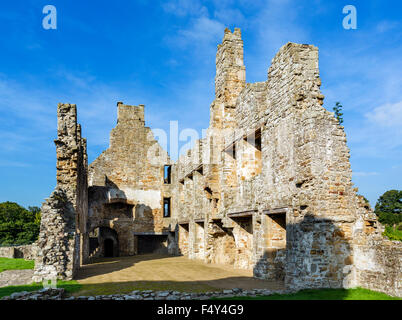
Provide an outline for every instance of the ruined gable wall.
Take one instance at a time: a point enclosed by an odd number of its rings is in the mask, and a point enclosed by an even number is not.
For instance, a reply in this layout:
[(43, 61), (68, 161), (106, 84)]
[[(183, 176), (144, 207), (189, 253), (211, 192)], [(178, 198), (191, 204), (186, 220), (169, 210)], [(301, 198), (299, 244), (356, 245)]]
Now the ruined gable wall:
[[(351, 182), (351, 172), (345, 134), (331, 113), (323, 109), (318, 66), (318, 49), (312, 46), (288, 43), (280, 50), (273, 60), (266, 83), (248, 84), (237, 99), (236, 131), (225, 136), (225, 141), (233, 141), (238, 152), (235, 159), (231, 159), (236, 175), (232, 190), (224, 188), (222, 198), (232, 200), (223, 202), (225, 213), (253, 210), (253, 244), (245, 246), (253, 260), (239, 263), (254, 265), (254, 275), (264, 278), (283, 278), (285, 273), (288, 285), (294, 287), (339, 287), (354, 284), (352, 231), (357, 215), (357, 198)], [(258, 128), (262, 131), (261, 174), (255, 176), (257, 161), (248, 155), (249, 144), (243, 139)], [(285, 248), (280, 240), (283, 233), (269, 211), (285, 207), (287, 242)], [(233, 219), (234, 233), (239, 238), (247, 239), (241, 225)], [(223, 172), (225, 161), (223, 157)]]
[[(196, 154), (196, 147), (180, 158), (176, 166), (179, 184), (178, 193), (177, 216), (190, 223), (187, 256), (199, 258), (199, 253), (193, 254), (197, 247), (197, 239), (192, 221), (201, 214), (199, 207), (204, 206), (205, 232), (205, 261), (232, 264), (240, 268), (253, 268), (256, 277), (285, 280), (287, 285), (292, 288), (365, 286), (393, 294), (400, 292), (400, 248), (396, 245), (367, 234), (365, 225), (372, 223), (359, 208), (359, 201), (352, 183), (352, 175), (345, 133), (333, 114), (322, 107), (324, 97), (321, 93), (318, 63), (318, 49), (314, 46), (289, 43), (281, 48), (272, 61), (266, 82), (247, 84), (240, 82), (243, 63), (233, 63), (233, 53), (240, 52), (240, 41), (226, 41), (234, 36), (226, 30), (223, 44), (219, 46), (217, 55), (216, 98), (211, 105), (211, 121), (203, 146), (206, 155), (203, 159), (211, 160), (208, 165), (204, 164), (203, 184), (210, 190), (201, 197), (198, 183), (193, 183), (195, 166), (191, 158)], [(256, 150), (255, 146), (245, 138), (259, 130), (261, 134), (261, 150)], [(235, 158), (232, 153), (234, 145), (236, 150)], [(235, 218), (238, 213), (244, 218)], [(390, 257), (392, 251), (397, 257)]]
[(322, 107), (323, 98), (319, 89), (321, 82), (319, 78), (318, 63), (318, 51), (315, 47), (314, 51), (297, 52), (293, 54), (292, 66), (296, 80), (293, 100), (294, 126), (295, 130), (293, 147), (295, 152), (296, 172), (293, 188), (297, 190), (292, 201), (292, 213), (288, 222), (289, 226), (287, 234), (288, 248), (286, 264), (286, 280), (289, 286), (296, 287), (345, 287), (351, 279), (351, 265), (353, 260), (352, 239), (352, 226), (357, 217), (357, 198), (351, 181), (352, 175), (349, 160), (349, 150), (346, 144), (346, 138), (343, 129), (333, 115)]
[[(322, 107), (323, 97), (319, 89), (321, 84), (318, 68), (318, 49), (312, 46), (289, 44), (282, 48), (274, 59), (269, 71), (267, 86), (267, 104), (265, 122), (262, 131), (262, 142), (263, 174), (255, 179), (256, 183), (252, 189), (256, 194), (256, 199), (263, 199), (262, 203), (256, 203), (260, 213), (268, 204), (268, 209), (287, 207), (287, 235), (286, 254), (281, 250), (277, 250), (275, 256), (269, 233), (274, 235), (276, 231), (271, 228), (275, 223), (269, 219), (270, 215), (262, 215), (260, 232), (255, 234), (255, 241), (265, 248), (265, 259), (258, 260), (254, 271), (260, 272), (270, 276), (274, 275), (279, 270), (275, 266), (279, 258), (283, 260), (286, 285), (295, 288), (320, 287), (350, 287), (361, 286), (394, 295), (401, 295), (401, 243), (384, 240), (375, 217), (360, 209), (359, 200), (352, 182), (352, 173), (349, 160), (349, 150), (346, 144), (346, 136), (343, 129), (333, 115)], [(247, 127), (252, 127), (258, 117), (248, 116), (242, 118)], [(259, 217), (256, 216), (254, 225), (258, 231)], [(238, 194), (248, 194), (243, 190)], [(240, 182), (240, 191), (244, 183)]]
[(38, 255), (35, 262), (34, 282), (55, 278), (62, 279), (72, 279), (80, 264), (81, 239), (85, 229), (87, 214), (87, 168), (86, 141), (81, 136), (81, 129), (77, 122), (77, 116), (76, 105), (68, 104), (58, 104), (58, 137), (55, 141), (57, 157), (57, 185), (54, 191), (42, 206), (41, 211), (41, 224), (39, 238), (37, 242), (38, 250)]
[[(260, 276), (265, 273), (269, 277), (278, 271), (274, 268), (279, 256), (284, 266), (287, 285), (294, 287), (341, 287), (346, 277), (344, 272), (350, 260), (350, 224), (354, 222), (356, 211), (356, 201), (351, 182), (351, 174), (345, 136), (332, 114), (322, 108), (322, 96), (319, 89), (320, 83), (318, 67), (318, 49), (313, 46), (290, 43), (281, 48), (273, 60), (268, 73), (266, 110), (265, 123), (262, 129), (262, 188), (255, 184), (259, 199), (264, 200), (257, 204), (261, 217), (261, 236), (255, 239), (260, 242), (257, 257), (261, 254), (255, 273)], [(281, 208), (286, 208), (286, 219), (287, 249), (286, 253), (272, 245), (272, 237), (269, 225), (274, 226), (274, 215), (269, 212)]]
[[(171, 197), (171, 184), (164, 184), (164, 165), (170, 164), (170, 160), (167, 154), (156, 141), (150, 128), (145, 126), (144, 113), (144, 105), (131, 106), (118, 103), (117, 110), (118, 114), (117, 125), (110, 133), (110, 146), (98, 158), (93, 161), (89, 167), (90, 200), (89, 205), (90, 229), (101, 226), (111, 228), (117, 231), (119, 239), (120, 255), (133, 255), (136, 251), (133, 233), (143, 234), (147, 233), (158, 234), (169, 231), (170, 218), (163, 218), (163, 197)], [(115, 203), (121, 203), (126, 204), (131, 212), (127, 217), (120, 216), (112, 217), (113, 210), (107, 210)]]

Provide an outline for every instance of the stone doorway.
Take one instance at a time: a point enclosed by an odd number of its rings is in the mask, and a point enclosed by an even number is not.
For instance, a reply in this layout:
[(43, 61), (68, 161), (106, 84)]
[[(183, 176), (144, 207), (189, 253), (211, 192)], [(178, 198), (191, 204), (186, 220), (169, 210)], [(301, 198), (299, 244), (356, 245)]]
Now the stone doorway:
[(104, 256), (107, 257), (113, 257), (114, 255), (113, 244), (113, 240), (111, 239), (105, 239), (104, 242)]
[(98, 227), (93, 230), (89, 235), (89, 258), (110, 257), (116, 257), (120, 255), (119, 240), (118, 235), (116, 231), (108, 227)]
[(266, 271), (267, 277), (271, 279), (280, 280), (284, 280), (285, 276), (286, 250), (287, 246), (286, 233), (286, 209), (277, 209), (270, 212), (265, 215), (266, 219), (265, 227), (266, 249), (266, 262), (268, 267)]

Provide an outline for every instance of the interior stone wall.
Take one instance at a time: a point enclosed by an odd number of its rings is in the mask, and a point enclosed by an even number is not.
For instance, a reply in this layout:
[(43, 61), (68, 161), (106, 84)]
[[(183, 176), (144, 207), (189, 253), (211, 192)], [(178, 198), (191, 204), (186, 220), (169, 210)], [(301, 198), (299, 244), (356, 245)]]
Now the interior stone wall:
[[(139, 251), (138, 244), (135, 235), (161, 235), (174, 230), (174, 226), (169, 225), (171, 217), (163, 217), (163, 204), (164, 198), (171, 197), (172, 184), (166, 184), (164, 180), (164, 166), (171, 163), (168, 154), (156, 141), (150, 128), (145, 126), (144, 111), (144, 105), (132, 106), (118, 102), (117, 107), (117, 126), (111, 131), (109, 148), (105, 151), (89, 165), (89, 202), (88, 213), (90, 230), (102, 226), (106, 226), (116, 231), (118, 235), (121, 255), (132, 255)], [(123, 207), (130, 211), (124, 214), (117, 207)]]

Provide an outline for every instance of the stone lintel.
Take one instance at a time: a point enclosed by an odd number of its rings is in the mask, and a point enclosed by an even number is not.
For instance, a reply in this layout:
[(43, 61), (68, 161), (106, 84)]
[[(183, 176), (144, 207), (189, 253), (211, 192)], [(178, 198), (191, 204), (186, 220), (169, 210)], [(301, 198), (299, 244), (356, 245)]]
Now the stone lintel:
[(152, 236), (164, 236), (170, 234), (167, 232), (133, 232), (134, 236), (149, 236), (147, 235)]
[(249, 130), (243, 135), (243, 139), (246, 140), (251, 136), (254, 135), (254, 138), (258, 138), (261, 137), (261, 132), (262, 130), (261, 125), (253, 129)]
[(255, 209), (251, 209), (253, 210), (249, 210), (238, 212), (228, 213), (227, 216), (232, 219), (239, 218), (250, 217), (250, 219), (253, 215), (253, 213), (259, 211)]
[(281, 208), (268, 209), (262, 211), (264, 212), (262, 213), (267, 214), (283, 214), (288, 212), (289, 208), (287, 207), (283, 207)]
[(194, 170), (195, 171), (201, 173), (199, 174), (203, 174), (203, 164), (201, 164), (197, 166)]
[(223, 220), (222, 219), (222, 217), (212, 217), (211, 220), (215, 222)]
[(236, 139), (232, 142), (230, 143), (226, 146), (224, 148), (222, 151), (223, 152), (227, 152), (231, 150), (235, 147), (236, 142), (237, 142), (242, 139), (242, 135), (241, 137)]

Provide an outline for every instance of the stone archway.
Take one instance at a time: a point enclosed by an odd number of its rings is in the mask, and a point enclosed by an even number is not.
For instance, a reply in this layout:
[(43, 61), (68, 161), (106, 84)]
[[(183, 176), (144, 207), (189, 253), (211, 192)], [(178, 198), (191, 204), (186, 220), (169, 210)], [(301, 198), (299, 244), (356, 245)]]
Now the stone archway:
[(112, 239), (108, 238), (104, 240), (104, 257), (113, 257), (114, 255), (114, 243)]
[(113, 229), (109, 227), (100, 226), (93, 229), (93, 231), (89, 233), (90, 258), (109, 257), (115, 257), (120, 256), (119, 239), (118, 233)]
[(102, 248), (101, 252), (103, 257), (116, 257), (120, 255), (119, 244), (119, 239), (118, 234), (115, 230), (108, 227), (100, 227), (99, 230), (100, 230), (99, 235), (99, 243), (101, 244)]

